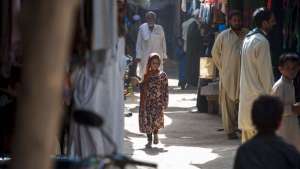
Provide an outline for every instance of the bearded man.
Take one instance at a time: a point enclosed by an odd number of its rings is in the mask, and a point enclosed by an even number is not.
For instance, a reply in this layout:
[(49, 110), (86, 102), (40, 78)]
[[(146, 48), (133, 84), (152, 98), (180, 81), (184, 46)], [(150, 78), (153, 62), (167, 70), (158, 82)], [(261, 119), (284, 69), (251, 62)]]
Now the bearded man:
[(212, 57), (214, 62), (216, 66), (219, 71), (220, 80), (219, 85), (219, 100), (221, 108), (223, 125), (225, 131), (229, 139), (237, 139), (238, 123), (238, 109), (239, 91), (240, 73), (241, 51), (242, 41), (245, 37), (246, 31), (242, 29), (241, 24), (241, 13), (238, 11), (232, 11), (229, 17), (229, 21), (230, 27), (222, 32), (218, 35), (213, 46), (212, 53)]

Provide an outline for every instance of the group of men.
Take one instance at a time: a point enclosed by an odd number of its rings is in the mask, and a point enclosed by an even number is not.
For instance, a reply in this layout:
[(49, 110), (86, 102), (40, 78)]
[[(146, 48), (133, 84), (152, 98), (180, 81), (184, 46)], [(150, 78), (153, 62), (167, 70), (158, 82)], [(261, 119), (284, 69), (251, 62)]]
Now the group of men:
[(242, 29), (241, 14), (239, 11), (234, 11), (230, 14), (229, 19), (230, 28), (220, 33), (216, 39), (212, 51), (212, 57), (215, 64), (219, 71), (220, 80), (219, 87), (219, 99), (221, 107), (223, 124), (225, 132), (227, 133), (229, 139), (234, 139), (238, 138), (238, 133), (241, 129), (242, 139), (242, 143), (253, 137), (256, 133), (256, 129), (253, 125), (251, 118), (251, 110), (254, 100), (261, 95), (271, 94), (274, 77), (272, 67), (269, 41), (268, 43), (267, 35), (270, 31), (275, 23), (274, 15), (268, 9), (260, 8), (253, 13), (253, 21), (256, 28), (248, 33)]

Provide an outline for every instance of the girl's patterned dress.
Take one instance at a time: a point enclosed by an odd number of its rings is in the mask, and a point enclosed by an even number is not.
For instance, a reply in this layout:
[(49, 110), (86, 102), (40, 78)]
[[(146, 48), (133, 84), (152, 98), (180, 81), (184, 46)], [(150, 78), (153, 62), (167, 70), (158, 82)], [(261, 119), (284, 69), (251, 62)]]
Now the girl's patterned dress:
[(163, 113), (166, 108), (167, 108), (168, 102), (168, 79), (166, 73), (162, 72), (158, 73), (160, 74), (153, 75), (151, 76), (146, 80), (140, 84), (140, 89), (141, 97), (139, 113), (139, 124), (140, 132), (145, 133), (153, 133), (159, 129), (164, 127), (164, 117)]

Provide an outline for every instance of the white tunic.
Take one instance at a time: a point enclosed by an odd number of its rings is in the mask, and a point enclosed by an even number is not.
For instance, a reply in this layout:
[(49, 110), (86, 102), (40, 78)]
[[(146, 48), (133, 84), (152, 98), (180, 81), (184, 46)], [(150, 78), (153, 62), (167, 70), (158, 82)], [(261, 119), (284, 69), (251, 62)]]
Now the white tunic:
[[(103, 128), (112, 138), (117, 145), (119, 152), (122, 152), (123, 144), (123, 131), (124, 127), (123, 110), (124, 103), (123, 98), (123, 90), (121, 79), (122, 79), (119, 67), (119, 58), (115, 57), (111, 59), (111, 52), (107, 52), (107, 56), (100, 56), (98, 52), (93, 52), (89, 57), (97, 58), (98, 57), (107, 57), (103, 63), (99, 63), (89, 60), (89, 63), (84, 67), (76, 72), (74, 76), (74, 101), (75, 109), (81, 109), (93, 111), (98, 115), (103, 118), (104, 122)], [(69, 154), (73, 156), (78, 156), (83, 158), (95, 154), (103, 155), (111, 153), (112, 147), (103, 136), (98, 129), (79, 125), (72, 122), (70, 134), (70, 150)]]
[(292, 110), (292, 105), (296, 102), (295, 99), (295, 91), (294, 87), (293, 82), (292, 80), (289, 80), (282, 76), (275, 84), (273, 87), (272, 91), (272, 95), (279, 96), (284, 105), (284, 112), (281, 125), (278, 131), (278, 135), (282, 136), (286, 142), (287, 142), (293, 145), (299, 150), (300, 150), (300, 130), (298, 122), (297, 114), (295, 114)]
[[(96, 31), (93, 32), (93, 51), (88, 55), (87, 64), (81, 69), (74, 73), (74, 102), (75, 108), (89, 110), (94, 112), (104, 120), (103, 128), (109, 135), (116, 144), (119, 152), (122, 152), (124, 135), (124, 125), (123, 110), (124, 102), (122, 80), (121, 82), (122, 77), (119, 64), (121, 58), (117, 56), (117, 52), (115, 47), (117, 42), (117, 31), (116, 27), (117, 23), (116, 6), (116, 1), (104, 0), (100, 1), (94, 0), (94, 14), (98, 17), (94, 17), (94, 27)], [(94, 154), (103, 155), (110, 154), (113, 148), (103, 136), (99, 129), (79, 125), (72, 122), (70, 132), (69, 154), (73, 156), (78, 156), (84, 158)]]
[[(147, 23), (145, 23), (140, 26), (137, 39), (136, 48), (136, 58), (137, 58), (141, 59), (141, 61), (138, 65), (138, 71), (137, 73), (139, 77), (143, 78), (143, 77), (147, 64), (150, 54), (154, 52), (160, 54), (161, 58), (161, 62), (162, 60), (167, 58), (166, 45), (165, 37), (163, 28), (159, 25), (154, 25), (153, 31), (150, 31)], [(161, 63), (160, 70), (163, 70), (163, 63)]]
[(243, 43), (242, 49), (241, 60), (241, 65), (240, 88), (240, 96), (238, 124), (240, 129), (245, 130), (255, 130), (251, 118), (251, 111), (252, 105), (255, 99), (261, 95), (271, 94), (272, 88), (274, 81), (270, 52), (269, 42), (268, 41), (263, 34), (259, 33), (254, 34), (254, 35), (246, 37)]

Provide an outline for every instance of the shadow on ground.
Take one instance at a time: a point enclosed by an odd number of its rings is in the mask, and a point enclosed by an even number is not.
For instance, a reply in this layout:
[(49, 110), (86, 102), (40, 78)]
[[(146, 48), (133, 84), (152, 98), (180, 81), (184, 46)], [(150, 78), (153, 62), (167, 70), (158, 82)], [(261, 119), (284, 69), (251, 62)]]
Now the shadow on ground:
[[(168, 113), (184, 112), (189, 113), (194, 113), (198, 112), (196, 107), (185, 107), (187, 108), (179, 107), (168, 107), (165, 112), (165, 114)], [(139, 109), (139, 106), (135, 106), (137, 107), (131, 108), (128, 110), (133, 113), (138, 113)]]
[(145, 148), (139, 149), (137, 150), (142, 150), (143, 151), (147, 154), (153, 156), (158, 155), (160, 153), (165, 153), (169, 151), (164, 149), (164, 148), (153, 147), (151, 148)]
[[(147, 149), (143, 146), (146, 144), (147, 137), (143, 134), (140, 134), (126, 130), (126, 134), (128, 137), (127, 144), (131, 145), (131, 149), (128, 153), (132, 155), (137, 151), (142, 151), (146, 154), (150, 156), (161, 156), (161, 154), (170, 153), (178, 150), (178, 152), (183, 151), (183, 156), (188, 156), (195, 153), (192, 149), (198, 149), (198, 151), (205, 151), (212, 150), (204, 155), (203, 156), (199, 155), (199, 158), (203, 158), (207, 154), (216, 154), (219, 156), (214, 159), (200, 164), (194, 164), (195, 167), (200, 168), (211, 169), (215, 169), (219, 168), (226, 169), (232, 168), (232, 165), (236, 149), (239, 144), (239, 140), (227, 140), (225, 135), (223, 131), (218, 131), (222, 128), (221, 124), (221, 120), (219, 116), (210, 114), (178, 112), (178, 113), (171, 112), (169, 113), (165, 113), (167, 123), (170, 123), (164, 127), (166, 128), (161, 129), (159, 133), (160, 139), (160, 144), (156, 146), (155, 144), (152, 149)], [(142, 146), (139, 148), (134, 149), (133, 145), (135, 141), (141, 142)], [(137, 120), (138, 114), (134, 113), (135, 119)], [(138, 125), (134, 126), (138, 128)]]

